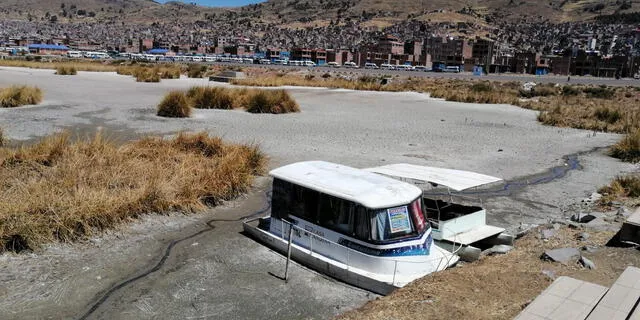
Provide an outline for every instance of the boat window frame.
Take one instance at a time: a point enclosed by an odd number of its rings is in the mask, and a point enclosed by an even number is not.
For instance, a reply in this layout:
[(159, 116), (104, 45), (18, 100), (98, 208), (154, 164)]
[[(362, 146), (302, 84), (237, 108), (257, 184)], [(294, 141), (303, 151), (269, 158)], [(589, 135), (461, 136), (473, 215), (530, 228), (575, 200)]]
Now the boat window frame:
[[(271, 211), (272, 216), (280, 219), (287, 218), (290, 216), (307, 221), (337, 233), (344, 236), (350, 237), (369, 244), (378, 245), (391, 244), (399, 242), (421, 238), (430, 228), (424, 208), (424, 200), (421, 195), (406, 204), (384, 208), (373, 209), (356, 202), (325, 193), (283, 179), (275, 178), (273, 180), (272, 206)], [(406, 207), (409, 211), (409, 219), (412, 232), (399, 236), (384, 240), (377, 240), (372, 238), (373, 230), (372, 220), (374, 216), (374, 212), (399, 207)], [(331, 225), (320, 220), (322, 213), (322, 202), (325, 198), (331, 201), (334, 199), (341, 202), (351, 208), (349, 211), (349, 227), (347, 231), (340, 229), (339, 224)], [(425, 226), (422, 232), (417, 231), (413, 215), (411, 205), (418, 200), (420, 201), (420, 211), (425, 222)], [(310, 206), (306, 202), (307, 197), (300, 194), (313, 193), (315, 205), (312, 214), (299, 215), (298, 212), (307, 212)], [(286, 189), (289, 196), (289, 200), (278, 199), (277, 197), (281, 191), (276, 189)], [(358, 229), (356, 226), (358, 221), (366, 223), (366, 228), (362, 228)], [(281, 212), (276, 211), (274, 216), (274, 209), (280, 210), (280, 202), (284, 202), (284, 207)], [(294, 198), (303, 199), (302, 204), (296, 203)], [(298, 206), (298, 210), (291, 209), (295, 206)]]

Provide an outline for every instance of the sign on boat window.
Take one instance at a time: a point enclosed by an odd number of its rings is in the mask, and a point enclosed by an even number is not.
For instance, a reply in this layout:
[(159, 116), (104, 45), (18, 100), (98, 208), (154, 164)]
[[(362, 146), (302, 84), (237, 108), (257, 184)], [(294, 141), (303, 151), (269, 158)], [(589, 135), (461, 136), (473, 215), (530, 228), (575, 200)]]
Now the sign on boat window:
[(387, 209), (387, 213), (390, 223), (390, 233), (407, 232), (412, 230), (409, 218), (409, 212), (407, 206), (401, 206), (403, 207), (391, 208)]

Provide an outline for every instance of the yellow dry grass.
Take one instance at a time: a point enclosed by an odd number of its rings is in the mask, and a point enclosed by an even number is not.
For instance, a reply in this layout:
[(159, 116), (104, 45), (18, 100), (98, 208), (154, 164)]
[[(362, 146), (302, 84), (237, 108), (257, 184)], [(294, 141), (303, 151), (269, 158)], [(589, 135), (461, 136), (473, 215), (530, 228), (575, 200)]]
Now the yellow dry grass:
[(107, 64), (102, 62), (76, 61), (59, 61), (45, 62), (7, 59), (0, 59), (0, 66), (15, 67), (23, 67), (37, 69), (56, 69), (60, 67), (74, 68), (79, 71), (108, 72), (115, 72), (118, 66)]
[(187, 91), (186, 96), (189, 100), (192, 107), (200, 109), (244, 109), (249, 112), (254, 113), (267, 113), (278, 114), (296, 112), (301, 111), (297, 103), (286, 90), (273, 90), (242, 88), (208, 87), (192, 87)]
[[(640, 261), (640, 257), (634, 248), (610, 248), (604, 246), (614, 234), (613, 232), (590, 232), (590, 238), (586, 241), (577, 241), (578, 235), (584, 230), (576, 229), (562, 228), (556, 231), (556, 236), (545, 242), (538, 237), (540, 230), (535, 230), (516, 242), (515, 249), (505, 255), (485, 256), (478, 261), (429, 275), (417, 280), (387, 296), (369, 302), (359, 309), (342, 314), (338, 319), (369, 319), (373, 320), (394, 319), (431, 319), (438, 320), (461, 319), (512, 319), (553, 281), (541, 272), (547, 270), (558, 276), (569, 276), (609, 287), (628, 265), (637, 265)], [(547, 248), (580, 247), (585, 245), (599, 247), (596, 253), (582, 252), (599, 267), (594, 270), (588, 270), (576, 264), (565, 265), (558, 263), (544, 261), (539, 258)]]
[(181, 91), (172, 91), (167, 93), (163, 99), (157, 107), (157, 115), (163, 117), (179, 118), (183, 118), (190, 117), (192, 110), (191, 104), (185, 93)]
[(205, 133), (193, 134), (180, 134), (174, 139), (151, 137), (117, 146), (99, 134), (90, 139), (73, 141), (67, 132), (46, 138), (36, 144), (13, 149), (0, 147), (0, 251), (18, 251), (30, 248), (36, 248), (41, 244), (54, 241), (72, 241), (115, 226), (147, 213), (164, 213), (179, 211), (187, 213), (201, 211), (224, 200), (229, 200), (248, 190), (254, 177), (262, 173), (265, 166), (265, 158), (257, 147), (224, 143), (220, 138), (209, 136)]
[(56, 66), (56, 75), (75, 75), (77, 74), (77, 70), (76, 68), (72, 66), (71, 66), (60, 65)]
[(121, 66), (117, 68), (116, 72), (121, 75), (130, 75), (134, 77), (137, 82), (160, 82), (161, 79), (179, 79), (182, 72), (182, 69), (180, 65), (174, 64), (152, 65), (138, 64), (133, 65)]
[(13, 86), (8, 88), (0, 89), (0, 108), (13, 108), (22, 106), (27, 105), (34, 105), (40, 103), (43, 98), (42, 90), (37, 87), (23, 86)]
[(618, 133), (625, 133), (640, 128), (640, 89), (631, 87), (620, 88), (585, 86), (575, 86), (555, 87), (551, 85), (539, 85), (533, 93), (521, 92), (521, 82), (510, 82), (425, 78), (393, 79), (389, 84), (381, 85), (381, 78), (369, 76), (354, 77), (350, 79), (337, 77), (327, 73), (323, 76), (284, 74), (270, 74), (266, 73), (252, 78), (232, 81), (237, 85), (274, 87), (289, 85), (300, 86), (338, 88), (361, 90), (398, 92), (403, 91), (428, 92), (432, 97), (459, 102), (499, 104), (509, 104), (540, 111), (539, 120), (543, 123), (549, 125)]

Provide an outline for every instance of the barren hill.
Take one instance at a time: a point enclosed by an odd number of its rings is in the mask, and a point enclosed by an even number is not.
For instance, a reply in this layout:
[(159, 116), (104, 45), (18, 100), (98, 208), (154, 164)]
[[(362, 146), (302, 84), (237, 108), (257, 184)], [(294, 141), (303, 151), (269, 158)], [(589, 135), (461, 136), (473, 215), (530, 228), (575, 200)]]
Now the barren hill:
[(56, 22), (93, 21), (107, 21), (145, 23), (170, 22), (176, 20), (191, 22), (201, 20), (211, 20), (248, 19), (254, 22), (271, 23), (275, 25), (284, 25), (309, 24), (322, 25), (332, 21), (370, 20), (374, 24), (385, 24), (409, 19), (462, 21), (471, 17), (482, 19), (492, 16), (507, 20), (524, 19), (548, 20), (552, 22), (579, 21), (589, 20), (598, 15), (635, 11), (640, 10), (640, 0), (621, 0), (613, 1), (591, 0), (550, 0), (546, 1), (532, 0), (343, 0), (271, 0), (258, 4), (235, 8), (209, 8), (176, 2), (167, 3), (163, 5), (150, 0), (5, 0), (0, 2), (0, 18), (11, 19), (45, 21), (55, 15)]

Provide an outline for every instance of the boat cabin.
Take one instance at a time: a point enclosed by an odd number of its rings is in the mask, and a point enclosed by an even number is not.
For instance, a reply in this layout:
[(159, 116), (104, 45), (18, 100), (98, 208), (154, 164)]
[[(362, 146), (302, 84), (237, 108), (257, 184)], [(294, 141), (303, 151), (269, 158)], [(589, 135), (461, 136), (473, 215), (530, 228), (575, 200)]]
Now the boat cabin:
[(481, 205), (471, 205), (454, 202), (451, 190), (458, 192), (501, 181), (503, 179), (468, 171), (448, 169), (407, 164), (392, 164), (379, 167), (365, 169), (365, 170), (402, 180), (411, 181), (415, 183), (427, 184), (432, 187), (446, 187), (446, 192), (442, 194), (441, 199), (424, 195), (423, 199), (426, 212), (433, 230), (433, 236), (435, 240), (468, 245), (502, 233), (506, 229), (486, 224), (486, 210)]

